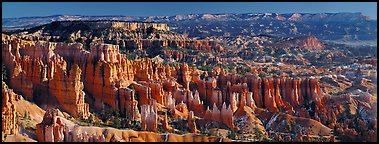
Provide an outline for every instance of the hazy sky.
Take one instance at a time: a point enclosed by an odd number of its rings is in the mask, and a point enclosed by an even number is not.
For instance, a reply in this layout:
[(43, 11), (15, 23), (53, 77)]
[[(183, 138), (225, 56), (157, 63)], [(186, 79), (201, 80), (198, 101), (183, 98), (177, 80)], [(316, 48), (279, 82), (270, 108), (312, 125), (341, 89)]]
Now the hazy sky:
[(271, 12), (281, 13), (304, 12), (314, 13), (327, 12), (361, 12), (365, 15), (369, 16), (372, 19), (377, 19), (377, 2), (2, 2), (2, 17), (7, 18), (58, 15), (62, 14), (79, 15), (113, 15), (136, 16), (170, 16), (178, 14), (194, 14), (209, 13), (213, 14), (222, 13), (238, 13)]

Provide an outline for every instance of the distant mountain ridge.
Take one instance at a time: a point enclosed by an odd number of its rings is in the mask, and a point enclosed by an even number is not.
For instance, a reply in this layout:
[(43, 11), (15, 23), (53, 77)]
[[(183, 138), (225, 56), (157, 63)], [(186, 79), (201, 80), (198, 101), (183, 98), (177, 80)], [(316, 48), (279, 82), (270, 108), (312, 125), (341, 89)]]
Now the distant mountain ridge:
[(204, 38), (213, 36), (217, 37), (262, 35), (272, 35), (284, 37), (294, 37), (310, 35), (314, 35), (320, 40), (366, 43), (368, 41), (376, 42), (377, 38), (377, 20), (373, 20), (359, 12), (351, 13), (342, 12), (340, 13), (289, 13), (285, 14), (271, 13), (252, 13), (232, 14), (228, 13), (224, 14), (191, 14), (168, 16), (148, 16), (144, 17), (136, 16), (123, 16), (119, 15), (109, 16), (93, 16), (71, 15), (55, 15), (43, 17), (3, 18), (2, 28), (4, 32), (11, 30), (29, 28), (57, 21), (72, 21), (81, 20), (85, 21), (92, 20), (117, 20), (122, 21), (151, 22), (164, 23), (168, 25), (172, 31), (179, 33), (188, 34), (189, 37), (195, 37)]
[(190, 20), (191, 21), (231, 21), (229, 20), (238, 21), (250, 21), (267, 20), (290, 21), (315, 22), (355, 22), (368, 21), (371, 19), (367, 16), (366, 16), (359, 12), (355, 13), (290, 13), (286, 14), (270, 13), (254, 13), (232, 14), (189, 14), (185, 15), (165, 16), (149, 16), (145, 17), (133, 16), (123, 16), (119, 15), (101, 16), (95, 16), (73, 15), (57, 15), (37, 17), (6, 18), (1, 19), (3, 20), (2, 27), (5, 28), (27, 28), (49, 23), (55, 21), (80, 20), (113, 20), (136, 21), (140, 21), (151, 22), (149, 21), (162, 22), (186, 21)]

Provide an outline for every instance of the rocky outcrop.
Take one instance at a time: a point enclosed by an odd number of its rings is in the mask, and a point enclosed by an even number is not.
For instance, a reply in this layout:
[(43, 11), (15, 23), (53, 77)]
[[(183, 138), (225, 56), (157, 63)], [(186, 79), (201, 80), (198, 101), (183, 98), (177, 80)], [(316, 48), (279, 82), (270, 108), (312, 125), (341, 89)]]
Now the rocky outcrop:
[[(316, 106), (319, 110), (324, 111), (324, 103), (322, 99), (323, 95), (316, 79), (302, 79), (284, 78), (286, 77), (278, 78), (266, 78), (252, 77), (248, 75), (244, 76), (234, 76), (230, 74), (226, 75), (223, 74), (218, 76), (218, 85), (213, 89), (219, 88), (228, 90), (233, 93), (225, 93), (227, 97), (229, 97), (234, 112), (236, 109), (236, 104), (238, 104), (238, 98), (237, 96), (241, 97), (243, 93), (247, 92), (251, 92), (253, 99), (249, 98), (250, 95), (246, 97), (250, 100), (247, 100), (248, 104), (251, 108), (256, 107), (250, 102), (253, 101), (257, 108), (267, 108), (269, 111), (276, 112), (281, 108), (282, 108), (288, 112), (295, 110), (299, 110), (302, 104), (310, 105), (311, 102), (314, 102)], [(244, 82), (245, 84), (236, 83), (239, 82)], [(229, 89), (224, 86), (230, 87)], [(237, 94), (233, 94), (234, 91)]]
[(188, 99), (188, 106), (189, 110), (192, 110), (195, 114), (196, 115), (203, 115), (205, 110), (204, 109), (204, 105), (203, 101), (200, 100), (200, 97), (198, 92), (196, 90), (193, 96), (191, 91), (190, 93), (190, 97)]
[(113, 109), (120, 109), (119, 104), (118, 91), (120, 87), (126, 87), (130, 85), (134, 77), (131, 62), (125, 58), (125, 56), (120, 55), (119, 51), (117, 46), (111, 45), (91, 45), (91, 52), (88, 57), (85, 67), (82, 67), (84, 73), (84, 80), (85, 88), (93, 97), (95, 101), (95, 106), (98, 108), (103, 108), (103, 104), (107, 104)]
[(139, 119), (139, 113), (136, 107), (138, 103), (134, 98), (135, 91), (128, 88), (132, 83), (134, 79), (133, 61), (126, 59), (125, 55), (121, 55), (118, 46), (106, 44), (92, 44), (90, 47), (91, 51), (90, 52), (83, 50), (82, 45), (72, 44), (61, 44), (59, 43), (56, 50), (58, 54), (62, 55), (71, 64), (79, 64), (82, 71), (82, 75), (84, 83), (84, 88), (93, 99), (95, 108), (99, 110), (104, 109), (106, 104), (110, 109), (119, 110), (122, 114), (126, 114), (130, 116), (134, 119)]
[(196, 126), (194, 115), (194, 112), (192, 111), (190, 111), (188, 117), (187, 121), (188, 121), (189, 132), (190, 131), (192, 133), (198, 133), (199, 131)]
[(83, 90), (84, 86), (82, 82), (81, 81), (81, 70), (78, 65), (74, 65), (69, 72), (69, 74), (60, 67), (56, 67), (56, 72), (55, 70), (54, 78), (50, 81), (49, 86), (49, 93), (57, 98), (58, 101), (63, 108), (65, 110), (69, 112), (72, 116), (77, 117), (88, 118), (90, 113), (89, 112), (89, 106), (88, 104), (84, 102), (85, 96), (85, 94)]
[(157, 132), (158, 130), (158, 124), (157, 119), (158, 121), (157, 105), (155, 100), (151, 100), (150, 103), (151, 104), (146, 104), (141, 106), (141, 126), (142, 130), (147, 131), (145, 130), (150, 131)]
[(3, 82), (2, 83), (2, 133), (6, 135), (10, 135), (18, 133), (18, 126), (16, 123), (16, 107), (14, 103), (14, 102), (18, 100), (21, 96), (14, 93), (12, 89), (9, 89), (7, 85)]
[(14, 37), (9, 36), (4, 34), (2, 34), (2, 62), (5, 64), (9, 78), (9, 85), (16, 90), (14, 91), (17, 92), (25, 96), (30, 99), (33, 99), (33, 84), (27, 77), (27, 72), (23, 70), (22, 66), (22, 58), (20, 54), (20, 47), (27, 45), (33, 44), (35, 43), (27, 42), (23, 41)]
[(48, 109), (45, 114), (43, 120), (40, 124), (37, 124), (36, 129), (37, 140), (41, 142), (63, 142), (65, 137), (65, 135), (64, 131), (66, 126), (65, 125), (62, 121), (60, 117), (56, 116), (58, 115), (58, 109)]
[[(88, 117), (89, 109), (89, 105), (84, 102), (85, 95), (83, 91), (83, 83), (80, 82), (81, 71), (78, 66), (73, 66), (70, 72), (66, 72), (67, 64), (65, 60), (54, 52), (56, 45), (55, 43), (42, 42), (30, 43), (17, 39), (8, 38), (3, 40), (4, 46), (3, 44), (2, 51), (6, 54), (3, 58), (6, 62), (6, 66), (9, 66), (11, 77), (9, 81), (11, 87), (16, 88), (21, 94), (26, 96), (29, 100), (36, 100), (41, 105), (49, 105), (54, 106), (54, 102), (58, 102), (61, 107), (75, 117), (78, 117), (80, 112), (83, 117)], [(11, 48), (15, 45), (17, 46), (13, 49)]]
[[(124, 114), (139, 116), (136, 108), (137, 102), (133, 97), (138, 94), (138, 104), (143, 105), (148, 104), (150, 99), (155, 99), (159, 104), (167, 106), (172, 105), (184, 101), (189, 109), (194, 111), (195, 115), (205, 114), (203, 108), (215, 104), (218, 110), (222, 109), (223, 103), (230, 106), (232, 111), (236, 111), (242, 95), (245, 95), (247, 105), (253, 109), (256, 107), (262, 108), (266, 108), (271, 111), (276, 112), (281, 108), (294, 113), (293, 108), (298, 109), (305, 99), (314, 101), (319, 109), (323, 110), (320, 90), (316, 80), (298, 80), (282, 78), (271, 79), (252, 77), (251, 75), (241, 76), (226, 73), (220, 69), (215, 71), (212, 76), (205, 79), (193, 69), (184, 64), (174, 67), (164, 66), (147, 58), (134, 61), (127, 60), (125, 55), (120, 54), (118, 46), (106, 44), (93, 44), (90, 46), (91, 52), (85, 52), (80, 44), (65, 44), (57, 43), (54, 49), (54, 44), (44, 43), (39, 43), (35, 46), (27, 46), (20, 49), (22, 55), (26, 55), (32, 52), (30, 49), (37, 47), (38, 53), (32, 53), (35, 59), (25, 58), (22, 62), (26, 71), (26, 77), (27, 81), (31, 81), (33, 85), (39, 86), (43, 84), (46, 79), (50, 82), (49, 87), (59, 87), (59, 81), (64, 80), (64, 72), (60, 72), (60, 67), (65, 71), (65, 67), (72, 68), (77, 62), (82, 72), (81, 77), (83, 76), (84, 88), (93, 99), (95, 109), (103, 109), (105, 105), (115, 110), (119, 110)], [(3, 59), (16, 59), (17, 51), (14, 55), (10, 50), (8, 44), (8, 47), (3, 46), (3, 51), (9, 53)], [(61, 96), (52, 88), (49, 92), (53, 95), (57, 95), (58, 101)], [(74, 91), (74, 95), (79, 94), (79, 97), (83, 97), (80, 91)], [(32, 65), (41, 65), (41, 67), (32, 68), (28, 68)], [(177, 92), (181, 87), (186, 91)], [(80, 80), (74, 80), (73, 82), (80, 84)], [(170, 92), (172, 93), (172, 98), (167, 98)], [(127, 88), (133, 85), (133, 89)], [(190, 91), (195, 89), (195, 93)]]
[(227, 108), (225, 103), (224, 103), (220, 111), (215, 104), (215, 102), (211, 111), (208, 106), (207, 109), (205, 112), (204, 118), (211, 121), (217, 122), (221, 124), (224, 124), (230, 128), (234, 128), (233, 113), (233, 112), (230, 106), (230, 104)]
[(133, 86), (136, 92), (137, 95), (138, 93), (139, 98), (139, 102), (138, 100), (139, 105), (142, 105), (149, 104), (149, 102), (151, 99), (151, 88), (142, 85), (137, 83), (138, 84), (133, 84)]
[(217, 51), (219, 52), (224, 50), (224, 49), (219, 43), (215, 41), (201, 40), (196, 40), (194, 41), (189, 43), (188, 47), (189, 49), (200, 50)]
[(170, 92), (166, 98), (166, 100), (165, 107), (171, 109), (175, 109), (175, 102), (176, 104), (175, 98), (173, 98), (171, 93)]
[(253, 113), (254, 113), (252, 109), (249, 107), (244, 105), (245, 102), (243, 101), (238, 109), (234, 114), (233, 118), (234, 118), (235, 129), (244, 132), (242, 133), (247, 133), (254, 134), (261, 133), (261, 136), (257, 136), (258, 139), (255, 141), (260, 141), (260, 139), (267, 137), (267, 133), (265, 128), (263, 126), (262, 121), (257, 118)]
[(185, 63), (184, 63), (180, 66), (179, 70), (177, 67), (178, 74), (177, 72), (178, 79), (179, 77), (178, 82), (182, 84), (186, 90), (189, 90), (189, 85), (191, 78), (190, 74), (192, 73), (189, 70), (189, 68), (187, 64)]
[(163, 89), (163, 86), (159, 83), (152, 83), (143, 81), (139, 83), (143, 85), (144, 86), (149, 87), (151, 92), (151, 97), (157, 101), (157, 103), (164, 105), (166, 102), (165, 103), (166, 98), (166, 94)]
[(120, 111), (122, 114), (126, 114), (128, 116), (133, 120), (139, 121), (140, 119), (141, 121), (141, 116), (138, 107), (138, 102), (135, 98), (135, 94), (136, 95), (134, 90), (127, 88), (120, 88), (118, 92), (119, 92), (120, 103), (120, 107), (121, 107)]
[(158, 81), (158, 79), (166, 79), (166, 75), (167, 76), (165, 73), (166, 71), (166, 67), (164, 67), (160, 64), (158, 64), (150, 59), (146, 58), (142, 58), (142, 59), (135, 60), (133, 63), (133, 70), (135, 74), (134, 81), (145, 81), (147, 82), (151, 80)]
[(176, 118), (180, 118), (179, 117), (184, 119), (188, 119), (189, 111), (186, 104), (182, 101), (182, 102), (176, 105), (175, 109), (173, 109), (170, 111), (172, 115)]
[(230, 104), (227, 108), (225, 103), (223, 103), (223, 105), (221, 109), (221, 114), (220, 114), (222, 122), (223, 123), (229, 127), (230, 128), (234, 128), (234, 125), (233, 112), (230, 106)]
[(311, 35), (307, 36), (298, 37), (291, 39), (280, 42), (276, 44), (274, 44), (274, 46), (283, 48), (284, 47), (293, 47), (308, 48), (314, 50), (321, 50), (325, 48), (325, 45), (318, 40), (314, 35)]

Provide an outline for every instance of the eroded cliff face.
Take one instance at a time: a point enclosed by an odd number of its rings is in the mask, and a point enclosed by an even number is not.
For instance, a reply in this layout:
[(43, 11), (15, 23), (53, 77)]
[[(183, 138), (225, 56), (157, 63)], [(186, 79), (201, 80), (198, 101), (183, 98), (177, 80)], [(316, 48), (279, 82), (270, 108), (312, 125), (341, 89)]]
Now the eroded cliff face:
[(19, 99), (20, 99), (21, 96), (14, 93), (12, 89), (9, 89), (7, 85), (3, 82), (2, 83), (2, 134), (9, 135), (15, 134), (18, 133), (18, 126), (16, 123), (16, 107), (14, 103)]
[[(16, 88), (29, 99), (38, 101), (40, 106), (46, 109), (53, 106), (58, 107), (76, 117), (82, 116), (86, 119), (89, 115), (89, 108), (99, 111), (110, 109), (121, 112), (122, 116), (127, 115), (137, 121), (141, 121), (142, 130), (158, 132), (158, 124), (163, 123), (163, 128), (169, 130), (173, 128), (168, 125), (168, 118), (161, 118), (160, 114), (169, 113), (175, 118), (181, 118), (186, 120), (188, 124), (187, 129), (196, 134), (202, 126), (196, 120), (201, 120), (211, 123), (216, 123), (231, 129), (242, 129), (248, 132), (253, 132), (254, 127), (264, 130), (262, 126), (263, 122), (257, 118), (267, 112), (274, 113), (283, 113), (315, 120), (325, 124), (335, 112), (327, 112), (325, 105), (325, 101), (317, 79), (303, 79), (284, 77), (274, 77), (262, 78), (249, 73), (242, 76), (228, 72), (221, 68), (215, 68), (210, 72), (206, 72), (190, 67), (185, 63), (172, 66), (159, 63), (149, 58), (145, 58), (133, 60), (128, 60), (125, 55), (120, 53), (119, 45), (103, 44), (90, 44), (90, 51), (83, 50), (83, 45), (77, 43), (71, 44), (64, 43), (42, 42), (32, 43), (4, 35), (2, 50), (4, 54), (2, 59), (5, 63), (11, 77), (9, 83), (12, 88)], [(79, 132), (84, 128), (73, 127), (68, 130), (64, 118), (57, 116), (54, 111), (49, 111), (45, 115), (44, 121), (37, 126), (38, 141), (128, 141), (124, 137), (119, 135), (109, 137), (101, 134), (89, 135)], [(149, 141), (145, 137), (139, 140)], [(244, 125), (250, 125), (247, 130)], [(88, 103), (84, 99), (89, 99)]]
[(309, 106), (315, 103), (315, 107), (321, 112), (325, 111), (324, 104), (322, 100), (323, 95), (318, 85), (317, 79), (308, 79), (278, 78), (260, 78), (252, 75), (240, 76), (231, 74), (219, 73), (221, 74), (214, 77), (209, 77), (207, 81), (203, 80), (194, 81), (200, 94), (200, 98), (205, 100), (205, 104), (210, 105), (216, 104), (214, 105), (220, 109), (224, 102), (231, 105), (232, 112), (235, 112), (238, 108), (241, 99), (244, 99), (248, 106), (253, 109), (257, 108), (264, 108), (270, 110), (268, 111), (277, 112), (281, 111), (287, 113), (294, 114), (299, 111), (301, 106)]
[[(2, 60), (8, 68), (10, 78), (9, 81), (11, 87), (16, 88), (19, 93), (26, 96), (29, 100), (34, 100), (43, 107), (57, 106), (61, 106), (64, 110), (76, 117), (78, 117), (80, 113), (84, 118), (88, 117), (89, 111), (89, 105), (84, 102), (85, 94), (83, 91), (83, 84), (80, 77), (81, 71), (78, 66), (74, 66), (67, 72), (67, 64), (65, 60), (54, 52), (55, 47), (55, 43), (42, 42), (32, 43), (17, 39), (5, 36), (3, 39), (3, 44), (2, 49), (4, 56)], [(15, 44), (16, 48), (12, 48)]]
[[(304, 102), (305, 99), (308, 105), (315, 102), (317, 108), (323, 111), (322, 94), (318, 86), (317, 80), (309, 79), (275, 78), (261, 78), (248, 75), (243, 77), (223, 72), (218, 72), (214, 73), (205, 80), (201, 78), (197, 71), (186, 64), (173, 67), (163, 65), (146, 58), (133, 61), (126, 59), (125, 55), (120, 54), (118, 46), (106, 44), (95, 44), (91, 45), (90, 52), (84, 50), (80, 44), (72, 44), (41, 42), (34, 45), (28, 45), (18, 48), (12, 52), (11, 49), (16, 41), (12, 40), (4, 41), (3, 50), (5, 54), (4, 60), (8, 62), (7, 66), (9, 67), (12, 75), (17, 71), (14, 65), (20, 65), (22, 70), (17, 70), (23, 72), (25, 81), (30, 83), (30, 87), (36, 86), (43, 87), (49, 91), (49, 94), (55, 96), (58, 102), (69, 101), (62, 95), (73, 95), (72, 102), (78, 108), (72, 108), (69, 103), (66, 108), (63, 104), (60, 104), (74, 115), (78, 115), (79, 111), (84, 112), (81, 114), (87, 115), (88, 106), (83, 102), (85, 95), (82, 90), (87, 90), (89, 96), (93, 98), (95, 108), (102, 109), (106, 105), (113, 109), (118, 110), (124, 113), (125, 109), (132, 110), (132, 104), (138, 101), (139, 105), (149, 104), (148, 99), (154, 98), (160, 105), (168, 105), (167, 96), (170, 94), (177, 104), (183, 101), (188, 104), (188, 108), (195, 111), (195, 115), (204, 113), (206, 107), (216, 105), (217, 109), (221, 110), (224, 102), (234, 112), (237, 108), (242, 95), (244, 95), (248, 106), (254, 109), (255, 107), (266, 108), (271, 111), (278, 112), (282, 108), (294, 114)], [(43, 88), (33, 88), (32, 92), (43, 93)], [(64, 94), (56, 91), (61, 90), (68, 91)], [(135, 93), (139, 96), (138, 100), (134, 99)], [(75, 83), (66, 87), (66, 83)], [(17, 80), (12, 78), (10, 83)], [(135, 87), (130, 90), (130, 86)], [(194, 88), (190, 88), (191, 84)]]
[(14, 37), (9, 36), (4, 34), (2, 34), (2, 61), (6, 67), (9, 79), (9, 84), (13, 89), (14, 87), (15, 91), (31, 99), (33, 98), (33, 86), (32, 82), (28, 79), (27, 78), (26, 73), (27, 72), (22, 70), (21, 57), (19, 50), (21, 46), (30, 45), (30, 44), (34, 44), (34, 42), (29, 42), (23, 41)]
[(49, 93), (52, 95), (56, 96), (57, 99), (60, 104), (63, 108), (63, 109), (68, 111), (69, 113), (75, 117), (79, 117), (88, 118), (89, 116), (89, 104), (85, 103), (85, 93), (83, 90), (84, 86), (82, 82), (80, 80), (81, 75), (81, 71), (78, 66), (79, 65), (74, 65), (71, 69), (68, 74), (59, 67), (57, 67), (57, 69), (54, 75), (56, 77), (50, 81), (49, 86)]

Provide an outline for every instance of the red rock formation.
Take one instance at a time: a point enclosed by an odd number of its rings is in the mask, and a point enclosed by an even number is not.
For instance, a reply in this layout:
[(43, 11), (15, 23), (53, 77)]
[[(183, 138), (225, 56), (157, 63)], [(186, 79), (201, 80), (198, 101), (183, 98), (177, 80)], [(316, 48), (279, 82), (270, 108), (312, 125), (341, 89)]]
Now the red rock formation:
[[(125, 88), (130, 85), (134, 78), (133, 64), (123, 55), (119, 53), (118, 47), (110, 45), (91, 45), (91, 52), (88, 52), (83, 49), (81, 44), (73, 44), (57, 43), (55, 47), (54, 43), (40, 42), (36, 44), (26, 44), (20, 43), (18, 48), (15, 49), (16, 51), (12, 53), (11, 46), (18, 42), (14, 40), (12, 41), (3, 40), (3, 43), (8, 45), (3, 45), (2, 51), (7, 53), (3, 59), (8, 62), (7, 66), (11, 71), (11, 77), (10, 82), (11, 86), (17, 88), (19, 91), (30, 99), (33, 99), (33, 92), (35, 92), (43, 94), (49, 91), (48, 85), (47, 81), (51, 80), (53, 84), (57, 82), (53, 77), (64, 77), (55, 75), (54, 74), (58, 67), (71, 67), (75, 64), (79, 64), (80, 69), (81, 68), (85, 89), (94, 98), (95, 104), (95, 108), (99, 110), (103, 108), (103, 104), (107, 104), (112, 108), (124, 112), (124, 107), (129, 107), (134, 104), (130, 99), (131, 94), (119, 92), (121, 88)], [(128, 99), (128, 103), (124, 101)], [(57, 75), (63, 74), (62, 72)], [(44, 96), (40, 96), (42, 99)], [(53, 92), (54, 90), (49, 90)]]
[(87, 61), (87, 65), (85, 68), (85, 74), (84, 80), (85, 88), (89, 93), (93, 95), (95, 102), (95, 107), (99, 108), (103, 108), (104, 103), (109, 105), (113, 109), (120, 109), (118, 105), (119, 101), (118, 96), (118, 87), (126, 87), (130, 85), (134, 78), (131, 61), (127, 60), (125, 56), (120, 54), (117, 46), (103, 44), (105, 45), (91, 45), (91, 52)]
[(175, 98), (173, 98), (171, 92), (169, 92), (169, 93), (166, 97), (166, 102), (164, 106), (167, 108), (171, 109), (175, 109)]
[(280, 47), (288, 48), (289, 47), (293, 47), (308, 48), (314, 50), (321, 50), (325, 48), (324, 44), (319, 41), (314, 35), (308, 35), (310, 36), (305, 36), (293, 38), (294, 39), (287, 40), (283, 42), (278, 43), (280, 44), (275, 44), (275, 46)]
[(312, 101), (313, 99), (316, 103), (317, 107), (319, 107), (321, 111), (325, 111), (325, 109), (322, 99), (322, 93), (320, 88), (319, 87), (317, 79), (310, 79), (311, 95)]
[(239, 101), (238, 102), (239, 98), (238, 100), (239, 96), (239, 93), (235, 93), (235, 92), (231, 94), (230, 98), (229, 102), (230, 100), (230, 106), (232, 111), (234, 112), (238, 109), (238, 105)]
[(298, 85), (298, 81), (293, 79), (289, 79), (286, 84), (288, 85), (287, 88), (289, 89), (287, 95), (288, 93), (288, 98), (290, 101), (293, 107), (298, 107), (300, 104), (298, 100), (298, 91), (297, 87)]
[[(222, 102), (220, 100), (219, 102), (219, 97), (221, 97), (221, 92), (214, 89), (217, 87), (217, 82), (215, 78), (208, 78), (207, 82), (206, 80), (205, 83), (205, 87), (206, 93), (204, 98), (208, 103), (213, 104), (213, 103), (217, 105), (215, 106), (221, 106)], [(200, 90), (199, 91), (200, 93)]]
[[(56, 110), (48, 110), (45, 115), (43, 120), (44, 121), (37, 125), (37, 137), (43, 141), (50, 141), (79, 142), (134, 142), (147, 141), (151, 142), (162, 141), (176, 142), (185, 141), (189, 142), (192, 141), (216, 141), (215, 137), (202, 137), (198, 138), (198, 135), (188, 134), (181, 135), (173, 134), (160, 134), (151, 132), (147, 132), (143, 131), (139, 132), (131, 130), (121, 130), (108, 127), (97, 127), (93, 126), (89, 127), (85, 126), (80, 126), (73, 123), (64, 118), (57, 115)], [(223, 138), (222, 142), (223, 141), (230, 141), (229, 139)]]
[(188, 120), (188, 127), (190, 132), (193, 133), (198, 133), (199, 131), (196, 126), (195, 118), (194, 115), (193, 111), (190, 111), (188, 117), (187, 122)]
[(259, 108), (263, 107), (262, 93), (261, 91), (262, 81), (259, 77), (259, 79), (253, 79), (252, 81), (253, 93), (254, 99), (256, 103), (257, 107), (261, 107)]
[(201, 50), (208, 50), (223, 51), (224, 49), (220, 44), (215, 41), (201, 40), (196, 40), (192, 42), (191, 41), (188, 45), (188, 48), (192, 49)]
[(211, 114), (211, 120), (218, 122), (222, 122), (221, 119), (221, 115), (220, 117), (221, 113), (219, 109), (218, 109), (215, 103), (214, 102), (213, 107)]
[(140, 111), (139, 113), (138, 106), (138, 102), (139, 101), (135, 100), (135, 91), (132, 90), (128, 88), (120, 88), (118, 92), (119, 92), (120, 104), (120, 109), (121, 113), (125, 113), (127, 115), (133, 120), (139, 121), (141, 118)]
[(206, 119), (212, 121), (217, 122), (221, 124), (224, 124), (230, 128), (234, 128), (233, 112), (230, 105), (227, 108), (225, 103), (223, 103), (221, 110), (218, 109), (215, 103), (214, 102), (213, 107), (211, 111), (208, 106), (207, 109), (205, 112), (204, 119)]
[(188, 65), (185, 63), (183, 64), (182, 64), (180, 68), (180, 73), (181, 71), (180, 75), (177, 76), (181, 76), (183, 83), (184, 88), (187, 90), (189, 90), (189, 85), (191, 78)]
[(203, 107), (203, 101), (200, 100), (200, 97), (198, 92), (196, 90), (194, 95), (193, 96), (192, 92), (188, 91), (190, 92), (186, 92), (189, 93), (188, 101), (187, 99), (186, 101), (188, 104), (188, 109), (194, 111), (195, 115), (203, 115), (205, 111)]
[(142, 105), (141, 108), (141, 126), (142, 130), (144, 130), (156, 132), (158, 131), (158, 127), (157, 122), (158, 118), (157, 111), (156, 101), (155, 100), (151, 100), (153, 101), (150, 101), (150, 104)]
[(300, 86), (301, 88), (301, 82), (303, 82), (299, 79), (295, 79), (294, 82), (294, 86), (293, 84), (295, 98), (297, 101), (298, 106), (302, 105), (304, 101), (304, 97), (302, 95), (301, 90)]
[(85, 94), (83, 90), (84, 87), (82, 82), (80, 81), (81, 79), (81, 71), (78, 65), (74, 65), (69, 72), (69, 76), (66, 72), (64, 66), (62, 69), (60, 66), (56, 67), (54, 75), (54, 77), (49, 83), (49, 93), (53, 96), (55, 96), (60, 104), (63, 108), (65, 110), (75, 117), (79, 117), (88, 118), (90, 113), (89, 112), (89, 106), (88, 104), (84, 102)]
[(282, 107), (284, 106), (282, 98), (281, 93), (279, 86), (281, 85), (280, 82), (281, 82), (280, 79), (274, 79), (275, 93), (274, 98), (275, 96), (275, 103), (276, 103), (278, 107)]
[(274, 96), (272, 96), (272, 81), (269, 82), (269, 79), (263, 79), (264, 91), (264, 104), (266, 108), (270, 111), (274, 112), (278, 112), (278, 110), (277, 106), (275, 102)]
[(13, 37), (8, 36), (3, 34), (2, 37), (2, 61), (8, 69), (9, 81), (10, 86), (15, 89), (15, 91), (25, 96), (30, 99), (33, 99), (33, 86), (32, 82), (28, 80), (26, 71), (22, 71), (22, 58), (19, 51), (20, 47), (29, 44), (19, 39), (16, 39)]
[(178, 116), (182, 118), (187, 119), (189, 114), (189, 111), (186, 104), (182, 101), (181, 103), (176, 105), (175, 109), (174, 110), (176, 111), (172, 111), (174, 116), (175, 117), (177, 118)]
[(139, 100), (138, 102), (140, 105), (144, 105), (149, 103), (149, 101), (151, 98), (151, 88), (150, 88), (146, 86), (144, 86), (140, 84), (136, 83), (137, 84), (133, 84), (133, 86), (136, 92), (139, 96)]
[[(49, 93), (58, 99), (64, 109), (76, 117), (81, 113), (82, 113), (84, 117), (88, 117), (88, 104), (84, 104), (84, 98), (83, 85), (80, 87), (80, 71), (78, 75), (76, 73), (81, 70), (77, 68), (72, 72), (72, 78), (69, 79), (65, 71), (67, 66), (65, 61), (62, 57), (55, 55), (53, 51), (55, 47), (54, 44), (46, 42), (38, 42), (35, 44), (23, 44), (21, 42), (15, 49), (16, 57), (12, 53), (10, 47), (3, 46), (3, 51), (6, 52), (6, 58), (4, 58), (8, 63), (6, 64), (10, 67), (11, 75), (10, 82), (11, 86), (20, 90), (20, 93), (25, 95), (29, 99), (34, 100), (33, 93), (37, 92), (38, 96), (37, 100), (42, 99), (39, 103), (46, 104), (45, 101), (49, 105), (51, 101), (44, 100), (48, 93)], [(64, 85), (68, 82), (73, 82), (75, 85)], [(15, 42), (19, 42), (16, 40), (14, 41), (9, 41), (10, 45)], [(57, 73), (54, 81), (53, 78), (55, 73)], [(50, 84), (51, 89), (49, 88), (48, 81)], [(63, 93), (59, 92), (63, 90)], [(23, 47), (19, 45), (22, 44)], [(14, 60), (9, 60), (11, 58)]]
[[(84, 91), (88, 92), (87, 97), (93, 101), (95, 110), (102, 110), (107, 106), (129, 116), (134, 120), (140, 120), (143, 130), (157, 131), (157, 105), (168, 107), (175, 118), (181, 117), (188, 119), (192, 131), (197, 132), (193, 117), (195, 116), (226, 125), (234, 129), (234, 116), (243, 117), (263, 108), (271, 112), (279, 112), (279, 110), (288, 114), (297, 114), (304, 117), (311, 115), (306, 108), (301, 108), (305, 102), (308, 106), (312, 101), (316, 104), (314, 116), (318, 121), (324, 122), (337, 115), (335, 111), (325, 111), (322, 92), (316, 79), (268, 78), (260, 78), (251, 74), (240, 76), (236, 74), (230, 74), (221, 68), (214, 68), (212, 73), (205, 72), (190, 68), (186, 63), (172, 67), (160, 64), (154, 60), (147, 58), (136, 60), (127, 60), (125, 55), (120, 54), (118, 46), (106, 44), (91, 44), (91, 52), (83, 50), (82, 44), (67, 44), (59, 43), (55, 46), (51, 43), (38, 43), (34, 45), (23, 44), (19, 48), (10, 49), (17, 42), (3, 40), (2, 51), (6, 53), (3, 57), (13, 77), (10, 83), (17, 88), (31, 88), (27, 90), (19, 90), (25, 93), (31, 93), (35, 92), (44, 93), (43, 89), (56, 99), (64, 110), (75, 116), (81, 114), (88, 116), (88, 105), (84, 101)], [(144, 45), (168, 45), (173, 44), (186, 46), (186, 43), (163, 41), (140, 41)], [(194, 42), (195, 49), (213, 49), (205, 42)], [(89, 141), (90, 136), (82, 134), (76, 141)], [(165, 129), (169, 129), (167, 117), (163, 121)], [(112, 141), (123, 141), (121, 137), (113, 136)], [(138, 109), (138, 104), (141, 108), (141, 115)], [(58, 135), (57, 142), (62, 139)], [(84, 87), (81, 81), (83, 77)], [(57, 136), (61, 130), (57, 130)], [(203, 107), (207, 107), (206, 112)], [(33, 94), (28, 96), (32, 98)]]
[(253, 95), (253, 93), (252, 92), (248, 92), (246, 98), (247, 106), (249, 106), (252, 110), (256, 110), (254, 109), (257, 108), (257, 107), (254, 100)]
[(36, 125), (36, 130), (37, 140), (41, 142), (63, 142), (64, 140), (65, 135), (64, 134), (65, 125), (62, 123), (61, 118), (57, 116), (58, 114), (58, 110), (56, 109), (48, 109), (45, 114), (42, 122)]
[(246, 105), (246, 100), (245, 95), (241, 95), (241, 101), (240, 101), (237, 111), (233, 114), (236, 116), (242, 116), (244, 112), (244, 108)]
[(152, 62), (147, 59), (142, 59), (138, 61), (136, 61), (134, 62), (134, 66), (133, 68), (136, 75), (135, 76), (135, 81), (148, 81), (150, 80), (153, 74), (153, 71), (151, 65)]
[(9, 89), (7, 85), (3, 82), (2, 83), (2, 133), (6, 135), (10, 135), (18, 133), (18, 127), (16, 123), (16, 107), (14, 104), (14, 102), (18, 100), (20, 96), (20, 95), (15, 94), (12, 89)]
[(206, 112), (205, 110), (204, 119), (209, 119), (210, 120), (212, 116), (211, 111), (209, 108), (209, 107), (208, 105)]
[(164, 105), (165, 103), (166, 98), (165, 97), (165, 93), (163, 89), (163, 86), (162, 85), (158, 83), (154, 83), (142, 81), (142, 82), (139, 83), (143, 85), (144, 86), (149, 87), (151, 91), (151, 97), (156, 100), (157, 100), (158, 103)]
[(320, 49), (325, 47), (324, 44), (323, 44), (319, 41), (318, 40), (314, 35), (311, 35), (305, 38), (307, 39), (305, 41), (301, 41), (304, 43), (301, 43), (301, 46), (305, 47), (309, 47), (318, 48)]
[(221, 111), (220, 118), (222, 122), (222, 123), (226, 124), (229, 128), (234, 128), (233, 113), (232, 108), (231, 110), (230, 104), (227, 108), (225, 103), (224, 101)]

